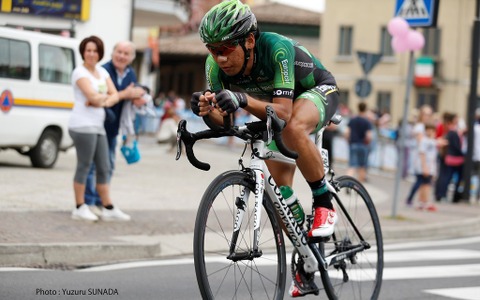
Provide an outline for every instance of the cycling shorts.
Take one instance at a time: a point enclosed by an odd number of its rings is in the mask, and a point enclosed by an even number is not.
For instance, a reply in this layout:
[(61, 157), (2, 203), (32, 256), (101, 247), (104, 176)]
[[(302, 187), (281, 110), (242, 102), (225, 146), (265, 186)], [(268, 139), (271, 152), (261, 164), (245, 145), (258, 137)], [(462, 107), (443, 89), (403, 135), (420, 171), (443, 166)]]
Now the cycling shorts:
[[(319, 116), (319, 122), (316, 127), (312, 133), (316, 133), (325, 126), (327, 125), (330, 120), (336, 112), (338, 106), (339, 100), (339, 94), (337, 86), (333, 85), (320, 85), (314, 87), (311, 89), (304, 92), (297, 97), (294, 101), (298, 99), (305, 99), (313, 102), (318, 110)], [(268, 145), (268, 149), (278, 151), (274, 140)]]

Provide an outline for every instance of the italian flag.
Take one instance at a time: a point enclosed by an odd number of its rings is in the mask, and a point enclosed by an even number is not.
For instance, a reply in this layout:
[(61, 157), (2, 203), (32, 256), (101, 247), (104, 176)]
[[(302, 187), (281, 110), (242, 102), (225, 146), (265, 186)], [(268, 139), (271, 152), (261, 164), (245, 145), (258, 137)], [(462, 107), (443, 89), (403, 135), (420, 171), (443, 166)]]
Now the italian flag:
[(430, 57), (419, 57), (416, 61), (414, 72), (414, 82), (415, 86), (420, 87), (430, 87), (432, 84), (434, 72), (434, 62), (432, 58)]

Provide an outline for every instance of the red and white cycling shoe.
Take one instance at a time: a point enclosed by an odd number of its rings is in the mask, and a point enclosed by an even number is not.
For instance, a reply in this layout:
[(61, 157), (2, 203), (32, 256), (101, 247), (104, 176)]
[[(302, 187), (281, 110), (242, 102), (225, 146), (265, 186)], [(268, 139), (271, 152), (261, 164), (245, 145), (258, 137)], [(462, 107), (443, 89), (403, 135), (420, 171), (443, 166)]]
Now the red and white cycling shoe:
[(334, 227), (338, 219), (337, 213), (334, 209), (330, 209), (323, 207), (316, 207), (314, 210), (314, 217), (313, 224), (311, 229), (308, 233), (308, 237), (312, 238), (321, 237), (328, 237), (332, 235), (334, 231)]

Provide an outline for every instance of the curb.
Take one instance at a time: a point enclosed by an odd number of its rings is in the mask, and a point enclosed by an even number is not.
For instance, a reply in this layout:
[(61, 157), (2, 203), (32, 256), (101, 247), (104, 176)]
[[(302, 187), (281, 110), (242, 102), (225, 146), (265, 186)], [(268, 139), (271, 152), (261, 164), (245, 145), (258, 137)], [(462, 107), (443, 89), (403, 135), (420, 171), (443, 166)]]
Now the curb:
[(56, 243), (54, 244), (18, 244), (0, 245), (0, 266), (5, 267), (14, 267), (30, 266), (45, 267), (68, 268), (98, 264), (112, 263), (122, 261), (160, 258), (162, 253), (160, 244), (129, 244), (125, 243), (111, 244), (85, 243), (70, 243), (68, 244)]

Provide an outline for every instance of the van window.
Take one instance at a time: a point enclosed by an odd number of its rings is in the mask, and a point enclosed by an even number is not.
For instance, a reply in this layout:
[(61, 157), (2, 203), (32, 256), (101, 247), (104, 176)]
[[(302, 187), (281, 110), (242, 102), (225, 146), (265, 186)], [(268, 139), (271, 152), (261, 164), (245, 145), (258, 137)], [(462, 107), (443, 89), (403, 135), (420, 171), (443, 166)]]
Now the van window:
[(0, 77), (7, 78), (22, 79), (26, 80), (30, 79), (31, 71), (31, 55), (30, 46), (27, 42), (4, 38), (0, 38)]
[(74, 68), (74, 54), (72, 49), (64, 48), (50, 45), (40, 44), (39, 47), (39, 77), (40, 81), (47, 82), (56, 83), (71, 84), (71, 74)]

